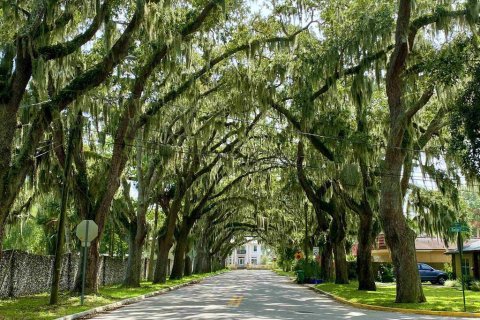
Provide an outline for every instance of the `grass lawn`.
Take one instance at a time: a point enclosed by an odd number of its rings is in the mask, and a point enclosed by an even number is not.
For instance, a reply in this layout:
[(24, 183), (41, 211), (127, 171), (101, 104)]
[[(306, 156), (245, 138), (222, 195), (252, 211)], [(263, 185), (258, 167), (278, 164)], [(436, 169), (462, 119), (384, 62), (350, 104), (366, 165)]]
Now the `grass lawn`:
[[(444, 311), (463, 311), (463, 304), (462, 291), (455, 288), (445, 287), (433, 285), (423, 285), (424, 293), (427, 299), (426, 303), (409, 304), (395, 303), (395, 285), (377, 285), (377, 291), (358, 291), (357, 288), (358, 283), (353, 282), (347, 285), (339, 285), (328, 283), (317, 285), (316, 287), (322, 290), (343, 298), (352, 302), (389, 307), (423, 310)], [(480, 292), (475, 292), (466, 290), (466, 303), (468, 312), (480, 312)]]
[(129, 298), (160, 290), (172, 286), (188, 282), (194, 280), (199, 280), (211, 275), (219, 274), (220, 272), (197, 275), (186, 277), (180, 280), (169, 281), (165, 284), (153, 284), (150, 282), (142, 282), (141, 288), (123, 288), (119, 285), (102, 287), (98, 295), (90, 295), (85, 297), (85, 302), (84, 307), (80, 305), (80, 296), (72, 296), (63, 292), (59, 298), (60, 303), (56, 306), (48, 306), (49, 294), (41, 294), (13, 299), (0, 300), (0, 319), (54, 319), (63, 316), (76, 313)]
[(284, 271), (281, 269), (272, 269), (275, 273), (282, 276), (295, 277), (296, 277), (295, 272), (293, 271), (287, 271), (289, 272)]

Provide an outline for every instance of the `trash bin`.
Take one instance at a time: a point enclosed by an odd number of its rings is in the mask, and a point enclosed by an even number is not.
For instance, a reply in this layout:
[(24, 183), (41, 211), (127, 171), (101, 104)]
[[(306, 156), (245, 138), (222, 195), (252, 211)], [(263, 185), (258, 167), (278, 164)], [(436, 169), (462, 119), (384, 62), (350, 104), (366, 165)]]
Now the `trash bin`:
[(296, 273), (297, 278), (296, 279), (297, 283), (302, 284), (305, 282), (305, 274), (303, 270), (297, 270)]

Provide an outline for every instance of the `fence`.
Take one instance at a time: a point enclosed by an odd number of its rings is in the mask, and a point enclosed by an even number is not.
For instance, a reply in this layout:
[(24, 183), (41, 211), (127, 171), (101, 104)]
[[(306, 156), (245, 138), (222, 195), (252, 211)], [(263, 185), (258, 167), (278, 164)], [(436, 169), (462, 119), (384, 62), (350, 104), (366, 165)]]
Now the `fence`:
[[(48, 256), (36, 255), (14, 250), (8, 250), (3, 252), (0, 262), (0, 298), (15, 297), (47, 292), (50, 290), (54, 260), (54, 256)], [(124, 277), (127, 263), (127, 261), (119, 258), (114, 258), (107, 256), (102, 256), (100, 262), (98, 273), (99, 284), (104, 286), (121, 283)], [(78, 272), (80, 258), (78, 254), (69, 253), (64, 256), (62, 266), (60, 284), (60, 290), (69, 290), (73, 288), (76, 276)], [(146, 277), (146, 271), (147, 259), (143, 259), (142, 264), (142, 278)]]

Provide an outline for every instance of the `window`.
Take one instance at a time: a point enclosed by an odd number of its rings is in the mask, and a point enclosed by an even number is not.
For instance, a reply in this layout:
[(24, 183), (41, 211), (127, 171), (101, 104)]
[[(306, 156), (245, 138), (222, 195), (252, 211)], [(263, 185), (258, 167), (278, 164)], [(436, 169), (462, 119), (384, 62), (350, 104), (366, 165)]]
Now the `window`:
[(238, 265), (244, 265), (244, 258), (239, 258), (238, 261)]
[(253, 265), (257, 265), (257, 259), (256, 258), (252, 258), (251, 260), (251, 264)]
[(470, 268), (469, 259), (465, 259), (464, 257), (463, 262), (461, 267), (462, 271), (462, 275), (469, 275), (470, 273)]
[(257, 252), (257, 245), (254, 245), (253, 251), (256, 252)]

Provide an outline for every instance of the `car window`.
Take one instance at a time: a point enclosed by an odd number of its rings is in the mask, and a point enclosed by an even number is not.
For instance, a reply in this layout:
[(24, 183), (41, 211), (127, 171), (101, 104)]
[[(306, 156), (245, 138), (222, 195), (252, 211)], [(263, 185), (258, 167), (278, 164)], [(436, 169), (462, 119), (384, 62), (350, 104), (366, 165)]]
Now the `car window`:
[(422, 264), (422, 269), (424, 269), (428, 270), (433, 269), (432, 267), (426, 264)]
[(423, 269), (421, 264), (417, 264), (418, 269)]

